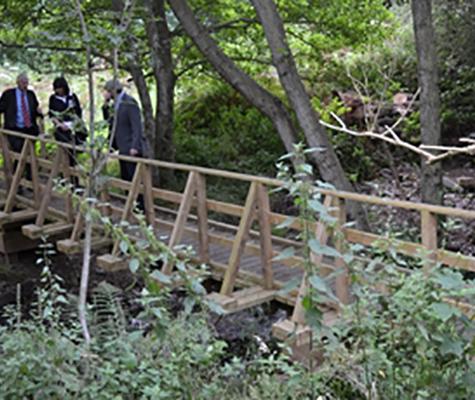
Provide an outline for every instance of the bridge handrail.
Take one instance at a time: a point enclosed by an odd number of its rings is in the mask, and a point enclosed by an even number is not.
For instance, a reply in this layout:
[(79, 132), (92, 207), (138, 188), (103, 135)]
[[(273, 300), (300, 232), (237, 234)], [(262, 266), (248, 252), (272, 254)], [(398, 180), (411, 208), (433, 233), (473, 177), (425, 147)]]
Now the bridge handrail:
[[(330, 195), (345, 200), (377, 205), (393, 207), (404, 209), (448, 216), (450, 217), (468, 219), (475, 219), (475, 211), (445, 206), (440, 206), (424, 203), (385, 198), (369, 195), (343, 191), (326, 189), (318, 189), (324, 195)], [(280, 187), (284, 185), (283, 181), (273, 178), (259, 176), (218, 169), (164, 161), (146, 158), (142, 158), (122, 155), (116, 153), (112, 153), (108, 156), (112, 159), (141, 163), (146, 165), (189, 172), (196, 172), (205, 175), (213, 176), (244, 181), (251, 183), (254, 182), (273, 187)], [(88, 151), (84, 146), (77, 146), (57, 141), (53, 139), (39, 136), (35, 136), (0, 128), (0, 134), (4, 134), (8, 135), (56, 145), (66, 149), (74, 149), (78, 151)]]

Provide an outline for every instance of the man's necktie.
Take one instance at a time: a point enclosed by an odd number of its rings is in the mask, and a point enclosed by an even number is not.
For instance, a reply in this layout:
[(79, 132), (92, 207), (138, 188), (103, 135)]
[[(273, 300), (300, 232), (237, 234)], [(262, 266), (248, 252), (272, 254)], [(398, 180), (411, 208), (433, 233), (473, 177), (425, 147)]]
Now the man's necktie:
[(25, 127), (27, 128), (31, 127), (31, 121), (29, 112), (27, 107), (26, 98), (26, 92), (21, 91), (21, 110)]

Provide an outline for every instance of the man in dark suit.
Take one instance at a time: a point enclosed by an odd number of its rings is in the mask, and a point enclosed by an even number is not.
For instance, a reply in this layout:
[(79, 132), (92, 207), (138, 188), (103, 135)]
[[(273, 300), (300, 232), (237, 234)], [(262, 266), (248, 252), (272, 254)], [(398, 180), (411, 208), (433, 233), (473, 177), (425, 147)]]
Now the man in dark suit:
[[(147, 146), (143, 131), (140, 109), (135, 99), (126, 93), (119, 81), (115, 80), (110, 80), (105, 84), (105, 88), (104, 96), (106, 103), (103, 107), (104, 118), (109, 121), (109, 125), (113, 136), (113, 147), (118, 150), (121, 155), (140, 157), (144, 156), (147, 150)], [(120, 160), (121, 179), (131, 181), (135, 171), (136, 163)], [(114, 101), (113, 108), (109, 106), (112, 99)], [(114, 117), (116, 118), (115, 124)]]
[[(103, 107), (104, 118), (108, 120), (111, 131), (113, 147), (119, 151), (119, 154), (128, 156), (139, 157), (146, 155), (147, 151), (147, 143), (144, 135), (140, 109), (135, 99), (125, 92), (124, 88), (118, 80), (111, 80), (105, 83), (104, 92), (105, 103)], [(136, 163), (127, 161), (119, 160), (121, 179), (129, 181), (132, 181), (136, 167)], [(138, 197), (139, 208), (144, 209), (142, 196)], [(113, 107), (109, 104), (113, 99)]]
[[(40, 133), (37, 123), (37, 117), (43, 117), (36, 95), (33, 91), (28, 89), (29, 80), (26, 74), (22, 73), (17, 78), (17, 87), (5, 91), (0, 98), (0, 114), (4, 114), (4, 128), (14, 131), (36, 136)], [(20, 152), (24, 142), (23, 138), (8, 136), (9, 143), (13, 151)], [(27, 178), (30, 180), (31, 172), (28, 167), (27, 172)]]

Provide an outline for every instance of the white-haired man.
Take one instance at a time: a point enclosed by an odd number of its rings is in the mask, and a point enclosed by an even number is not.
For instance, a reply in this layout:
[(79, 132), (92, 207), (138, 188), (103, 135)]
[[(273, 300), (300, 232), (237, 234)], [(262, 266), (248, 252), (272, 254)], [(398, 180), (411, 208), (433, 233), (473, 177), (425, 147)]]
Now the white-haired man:
[[(21, 73), (17, 78), (17, 87), (5, 90), (0, 98), (0, 114), (3, 114), (3, 124), (4, 128), (10, 130), (36, 136), (39, 134), (39, 130), (37, 120), (39, 117), (43, 117), (37, 98), (34, 91), (28, 89), (29, 81), (26, 73)], [(24, 143), (24, 139), (19, 137), (9, 136), (8, 140), (13, 151), (20, 152)], [(27, 168), (27, 178), (30, 179), (31, 171)]]

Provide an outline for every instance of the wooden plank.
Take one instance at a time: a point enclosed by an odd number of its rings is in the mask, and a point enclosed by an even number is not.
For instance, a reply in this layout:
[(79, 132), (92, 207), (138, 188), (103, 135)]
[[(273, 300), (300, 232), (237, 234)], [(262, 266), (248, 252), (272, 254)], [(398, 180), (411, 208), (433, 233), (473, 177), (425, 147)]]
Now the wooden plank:
[(200, 174), (196, 174), (196, 189), (197, 211), (198, 220), (199, 244), (199, 252), (200, 258), (204, 264), (209, 262), (209, 253), (208, 216), (206, 202), (206, 181), (204, 176)]
[(228, 263), (228, 268), (224, 277), (220, 292), (222, 295), (229, 295), (232, 293), (239, 268), (240, 258), (247, 239), (252, 222), (255, 216), (256, 200), (256, 183), (252, 182), (246, 199), (244, 212), (240, 222), (239, 228), (235, 238)]
[(24, 171), (26, 163), (29, 150), (29, 144), (25, 141), (22, 148), (19, 161), (14, 174), (11, 185), (9, 189), (4, 209), (4, 213), (9, 213), (13, 211), (14, 203), (15, 205), (15, 200), (18, 190), (19, 185)]
[[(350, 297), (349, 278), (349, 274), (348, 267), (341, 256), (335, 259), (335, 268), (342, 271), (336, 276), (335, 291), (336, 296), (342, 304), (349, 304)], [(333, 198), (333, 205), (336, 209), (335, 216), (337, 220), (336, 224), (336, 228), (334, 233), (335, 247), (340, 254), (344, 254), (344, 235), (341, 229), (346, 223), (346, 212), (344, 202), (338, 198)]]
[[(67, 186), (72, 185), (71, 177), (71, 173), (69, 167), (69, 154), (63, 149), (58, 149), (62, 154), (62, 164), (63, 168), (62, 169), (64, 178)], [(72, 197), (72, 191), (69, 187), (65, 195), (65, 209), (67, 217), (67, 221), (72, 224), (74, 220), (73, 208)]]
[(429, 204), (406, 201), (396, 200), (361, 194), (350, 192), (339, 191), (323, 189), (319, 189), (319, 192), (326, 195), (332, 195), (333, 197), (337, 197), (341, 199), (389, 207), (393, 207), (417, 211), (426, 211), (434, 214), (438, 214), (458, 218), (471, 219), (475, 219), (475, 211), (443, 206), (438, 206)]
[[(56, 242), (56, 244), (58, 251), (67, 254), (71, 255), (81, 253), (83, 248), (84, 242), (83, 240), (79, 241), (74, 241), (70, 239), (63, 239), (65, 240), (60, 240)], [(91, 246), (92, 250), (97, 250), (102, 248), (107, 247), (113, 244), (111, 239), (107, 237), (98, 237), (92, 239)]]
[[(142, 164), (138, 164), (136, 167), (131, 186), (130, 187), (129, 193), (127, 197), (126, 203), (122, 212), (121, 221), (127, 221), (132, 213), (134, 203), (138, 195), (141, 179), (142, 173), (141, 175)], [(111, 256), (116, 257), (119, 253), (119, 249), (120, 241), (116, 240), (113, 247)]]
[(111, 254), (106, 254), (96, 258), (96, 260), (99, 267), (108, 272), (114, 272), (127, 269), (127, 265), (126, 261), (122, 258)]
[(69, 223), (61, 222), (54, 222), (56, 223), (47, 224), (40, 226), (34, 224), (22, 225), (22, 233), (31, 239), (38, 239), (42, 236), (57, 236), (62, 235), (68, 233), (73, 229), (73, 225)]
[(257, 206), (259, 226), (260, 236), (260, 255), (264, 281), (264, 287), (267, 289), (273, 289), (273, 276), (272, 261), (273, 255), (272, 242), (271, 227), (269, 218), (270, 214), (270, 205), (267, 190), (262, 184), (257, 184), (256, 191)]
[(152, 193), (153, 187), (152, 178), (151, 167), (143, 164), (142, 171), (142, 180), (144, 191), (144, 195), (143, 193), (144, 198), (145, 216), (147, 223), (152, 226), (153, 229), (155, 229), (155, 215), (154, 208), (153, 191)]
[(11, 223), (30, 221), (35, 218), (37, 214), (37, 210), (31, 209), (23, 209), (9, 213), (0, 212), (0, 226)]
[(41, 195), (39, 177), (39, 169), (33, 141), (28, 140), (29, 152), (31, 171), (32, 184), (34, 197), (35, 207), (39, 208), (41, 201)]
[[(180, 239), (181, 240), (185, 227), (186, 221), (190, 211), (192, 205), (193, 197), (195, 193), (196, 189), (196, 173), (190, 172), (188, 177), (183, 196), (183, 199), (179, 209), (178, 213), (170, 238), (168, 246), (172, 248), (179, 244)], [(170, 263), (165, 263), (162, 267), (162, 272), (168, 274), (172, 273), (173, 265)]]
[(6, 183), (6, 187), (11, 187), (12, 178), (13, 170), (13, 166), (10, 153), (9, 144), (7, 138), (4, 134), (0, 134), (0, 144), (2, 148), (3, 163), (3, 167), (4, 175)]
[(428, 211), (423, 210), (421, 213), (421, 231), (422, 243), (425, 248), (427, 252), (427, 258), (423, 268), (427, 271), (434, 266), (437, 260), (437, 218), (433, 214)]
[(52, 192), (54, 181), (58, 175), (60, 170), (61, 162), (62, 157), (61, 152), (57, 152), (55, 157), (51, 171), (46, 186), (43, 191), (43, 196), (41, 204), (39, 208), (37, 218), (34, 225), (40, 226), (39, 227), (43, 225), (45, 220), (49, 204), (52, 196)]

